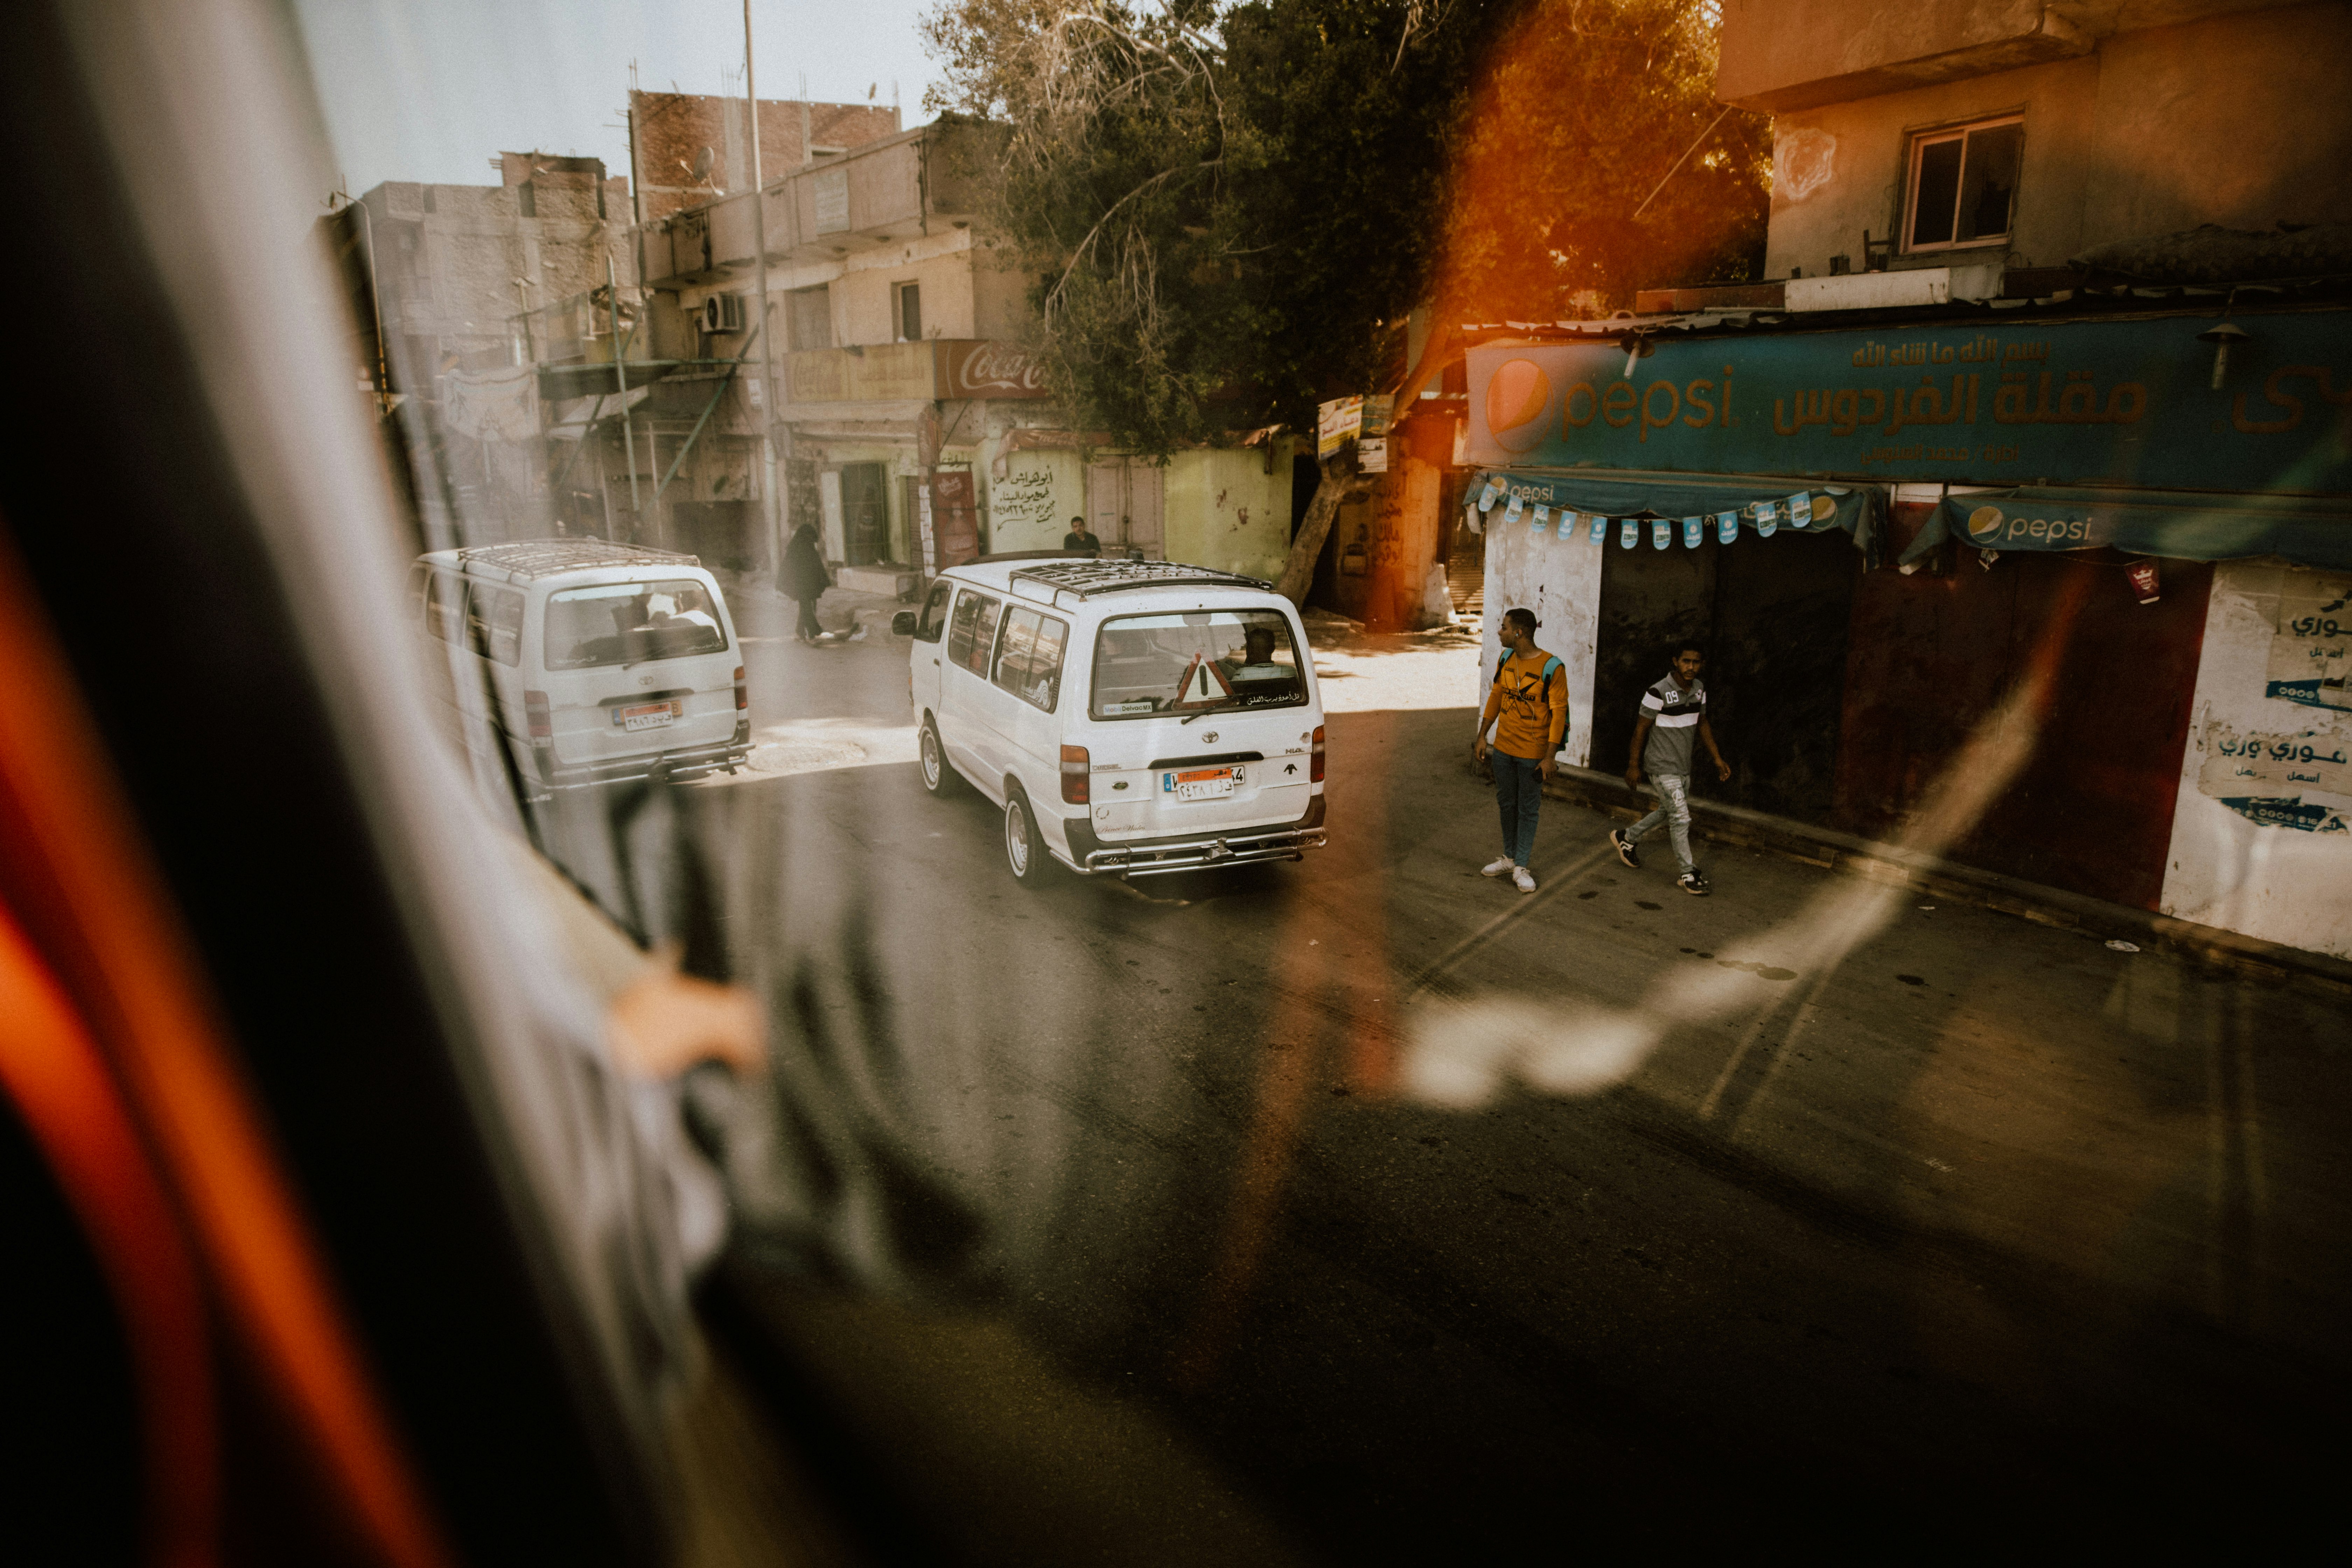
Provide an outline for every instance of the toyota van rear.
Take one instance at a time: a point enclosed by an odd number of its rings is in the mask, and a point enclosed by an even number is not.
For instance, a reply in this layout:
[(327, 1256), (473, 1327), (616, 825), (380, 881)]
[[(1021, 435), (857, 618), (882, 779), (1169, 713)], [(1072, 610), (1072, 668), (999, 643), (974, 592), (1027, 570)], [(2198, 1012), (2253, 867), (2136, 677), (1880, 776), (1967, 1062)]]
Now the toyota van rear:
[(1003, 810), (1006, 863), (1020, 880), (1034, 881), (1050, 859), (1079, 872), (1134, 876), (1298, 858), (1324, 843), (1324, 721), (1307, 639), (1293, 605), (1257, 580), (1182, 563), (1095, 561), (1049, 554), (986, 558), (951, 569), (933, 587), (921, 610), (899, 615), (893, 628), (911, 637), (910, 697), (920, 724), (919, 753), (926, 787), (940, 795), (964, 778)]

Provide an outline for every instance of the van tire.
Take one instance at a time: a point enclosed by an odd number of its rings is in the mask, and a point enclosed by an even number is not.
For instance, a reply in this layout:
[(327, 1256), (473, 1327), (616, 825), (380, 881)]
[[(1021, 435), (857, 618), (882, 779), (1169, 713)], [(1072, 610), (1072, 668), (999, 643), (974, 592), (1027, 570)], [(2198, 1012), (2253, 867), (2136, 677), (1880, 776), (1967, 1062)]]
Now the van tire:
[(1004, 816), (1003, 840), (1008, 868), (1021, 885), (1034, 889), (1045, 880), (1052, 859), (1025, 795), (1017, 785), (1008, 790)]
[(919, 765), (924, 787), (935, 797), (946, 798), (956, 795), (961, 780), (946, 754), (933, 719), (926, 714), (919, 739)]

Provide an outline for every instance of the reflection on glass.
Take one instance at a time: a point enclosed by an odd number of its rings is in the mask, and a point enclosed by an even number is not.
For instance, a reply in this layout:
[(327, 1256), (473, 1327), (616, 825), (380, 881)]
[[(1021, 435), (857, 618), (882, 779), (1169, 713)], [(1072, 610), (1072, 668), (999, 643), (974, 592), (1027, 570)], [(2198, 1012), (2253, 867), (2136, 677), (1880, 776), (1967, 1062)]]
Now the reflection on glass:
[(728, 645), (705, 589), (691, 581), (617, 584), (559, 592), (550, 597), (546, 616), (547, 664), (551, 669), (576, 669), (626, 663), (632, 664), (723, 651)]

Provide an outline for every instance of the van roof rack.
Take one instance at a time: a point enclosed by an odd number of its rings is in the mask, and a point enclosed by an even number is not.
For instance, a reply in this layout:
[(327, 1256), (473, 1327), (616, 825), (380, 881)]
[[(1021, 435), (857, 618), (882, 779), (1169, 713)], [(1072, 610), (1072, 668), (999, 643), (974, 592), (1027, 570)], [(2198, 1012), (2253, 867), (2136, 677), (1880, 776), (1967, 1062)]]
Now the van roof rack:
[(509, 581), (528, 580), (575, 570), (638, 565), (670, 564), (700, 567), (698, 556), (596, 539), (561, 538), (509, 542), (458, 550), (454, 553), (465, 567), (503, 573)]
[(1010, 574), (1011, 580), (1028, 580), (1082, 599), (1104, 594), (1148, 588), (1200, 584), (1271, 590), (1270, 582), (1179, 562), (1062, 560), (1022, 568)]

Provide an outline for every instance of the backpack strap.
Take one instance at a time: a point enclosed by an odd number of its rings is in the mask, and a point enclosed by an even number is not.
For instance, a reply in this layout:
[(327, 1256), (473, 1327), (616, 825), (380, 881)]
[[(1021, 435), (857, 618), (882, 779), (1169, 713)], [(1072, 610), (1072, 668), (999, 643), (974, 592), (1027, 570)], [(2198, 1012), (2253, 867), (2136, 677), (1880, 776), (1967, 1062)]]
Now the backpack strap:
[[(1541, 684), (1547, 687), (1552, 676), (1563, 668), (1563, 662), (1558, 656), (1548, 656), (1539, 677)], [(1498, 685), (1505, 669), (1510, 659), (1507, 655), (1498, 660), (1492, 684)]]

